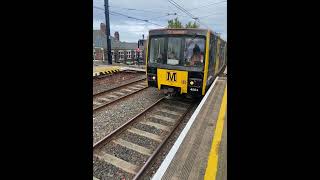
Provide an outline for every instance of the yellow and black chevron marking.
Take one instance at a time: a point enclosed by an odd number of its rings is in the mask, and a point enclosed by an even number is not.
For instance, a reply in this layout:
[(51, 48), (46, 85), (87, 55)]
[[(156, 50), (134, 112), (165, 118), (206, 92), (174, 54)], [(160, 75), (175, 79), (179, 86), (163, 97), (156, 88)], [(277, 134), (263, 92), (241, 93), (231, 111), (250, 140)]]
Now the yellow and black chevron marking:
[(118, 67), (96, 67), (95, 72), (93, 74), (94, 77), (102, 75), (106, 75), (115, 73), (120, 72), (120, 68)]

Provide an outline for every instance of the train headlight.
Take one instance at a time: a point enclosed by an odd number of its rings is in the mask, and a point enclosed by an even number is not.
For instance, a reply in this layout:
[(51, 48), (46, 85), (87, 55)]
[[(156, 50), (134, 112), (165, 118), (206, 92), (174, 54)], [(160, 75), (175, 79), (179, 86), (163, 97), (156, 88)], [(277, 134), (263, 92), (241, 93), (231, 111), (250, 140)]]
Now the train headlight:
[(155, 80), (156, 78), (157, 77), (153, 76), (152, 79)]
[(190, 85), (194, 85), (194, 82), (192, 81), (190, 81)]

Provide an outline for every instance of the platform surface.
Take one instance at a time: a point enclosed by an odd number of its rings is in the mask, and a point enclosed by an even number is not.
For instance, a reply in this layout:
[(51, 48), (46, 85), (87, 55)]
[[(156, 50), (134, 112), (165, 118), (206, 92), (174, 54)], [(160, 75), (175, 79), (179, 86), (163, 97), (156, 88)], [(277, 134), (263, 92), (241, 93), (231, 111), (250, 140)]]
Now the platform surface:
[[(156, 173), (153, 179), (172, 180), (197, 180), (208, 179), (208, 172), (215, 169), (216, 171), (215, 176), (217, 180), (227, 180), (227, 127), (226, 104), (226, 99), (224, 105), (224, 109), (220, 112), (221, 103), (226, 90), (227, 81), (224, 77), (216, 81), (216, 83), (194, 120), (191, 126), (173, 157), (169, 162), (163, 162), (161, 166), (164, 164), (169, 164), (163, 173)], [(217, 136), (216, 129), (218, 116), (219, 116), (220, 138), (215, 140), (217, 146), (212, 145), (214, 136)], [(218, 160), (216, 164), (212, 163), (212, 157), (214, 154)], [(164, 174), (159, 177), (158, 174)], [(214, 148), (217, 148), (218, 153)], [(161, 167), (157, 170), (160, 171)]]

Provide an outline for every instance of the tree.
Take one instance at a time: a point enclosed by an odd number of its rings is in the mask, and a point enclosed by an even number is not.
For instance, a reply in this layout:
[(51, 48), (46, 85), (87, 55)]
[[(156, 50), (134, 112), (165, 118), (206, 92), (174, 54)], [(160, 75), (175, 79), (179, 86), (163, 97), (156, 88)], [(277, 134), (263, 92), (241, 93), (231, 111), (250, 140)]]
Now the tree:
[(189, 23), (184, 26), (187, 28), (198, 28), (199, 26), (196, 22), (192, 23), (191, 21), (189, 22), (187, 22)]
[(170, 20), (168, 22), (168, 28), (183, 28), (183, 27), (182, 23), (177, 19), (179, 18), (174, 18), (176, 19)]
[[(184, 27), (180, 21), (179, 22), (178, 18), (174, 18), (176, 19), (169, 20), (168, 23), (168, 28), (184, 28)], [(184, 26), (187, 28), (197, 28), (200, 26), (195, 22), (192, 23), (191, 21), (189, 22)]]

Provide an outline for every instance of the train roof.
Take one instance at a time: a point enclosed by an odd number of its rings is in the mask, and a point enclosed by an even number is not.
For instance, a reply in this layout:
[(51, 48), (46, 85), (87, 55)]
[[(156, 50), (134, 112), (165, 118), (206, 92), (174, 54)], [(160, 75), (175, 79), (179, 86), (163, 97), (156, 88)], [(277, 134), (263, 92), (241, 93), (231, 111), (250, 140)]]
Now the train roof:
[(151, 29), (148, 31), (157, 31), (172, 30), (193, 30), (206, 31), (210, 30), (211, 31), (210, 29), (198, 28), (159, 28), (157, 29)]
[(225, 41), (220, 36), (215, 33), (211, 29), (193, 28), (162, 28), (158, 29), (153, 29), (149, 30), (149, 36), (155, 35), (159, 35), (176, 34), (187, 34), (194, 35), (196, 33), (198, 35), (207, 35), (207, 33), (208, 31), (213, 34), (217, 35), (221, 40)]

